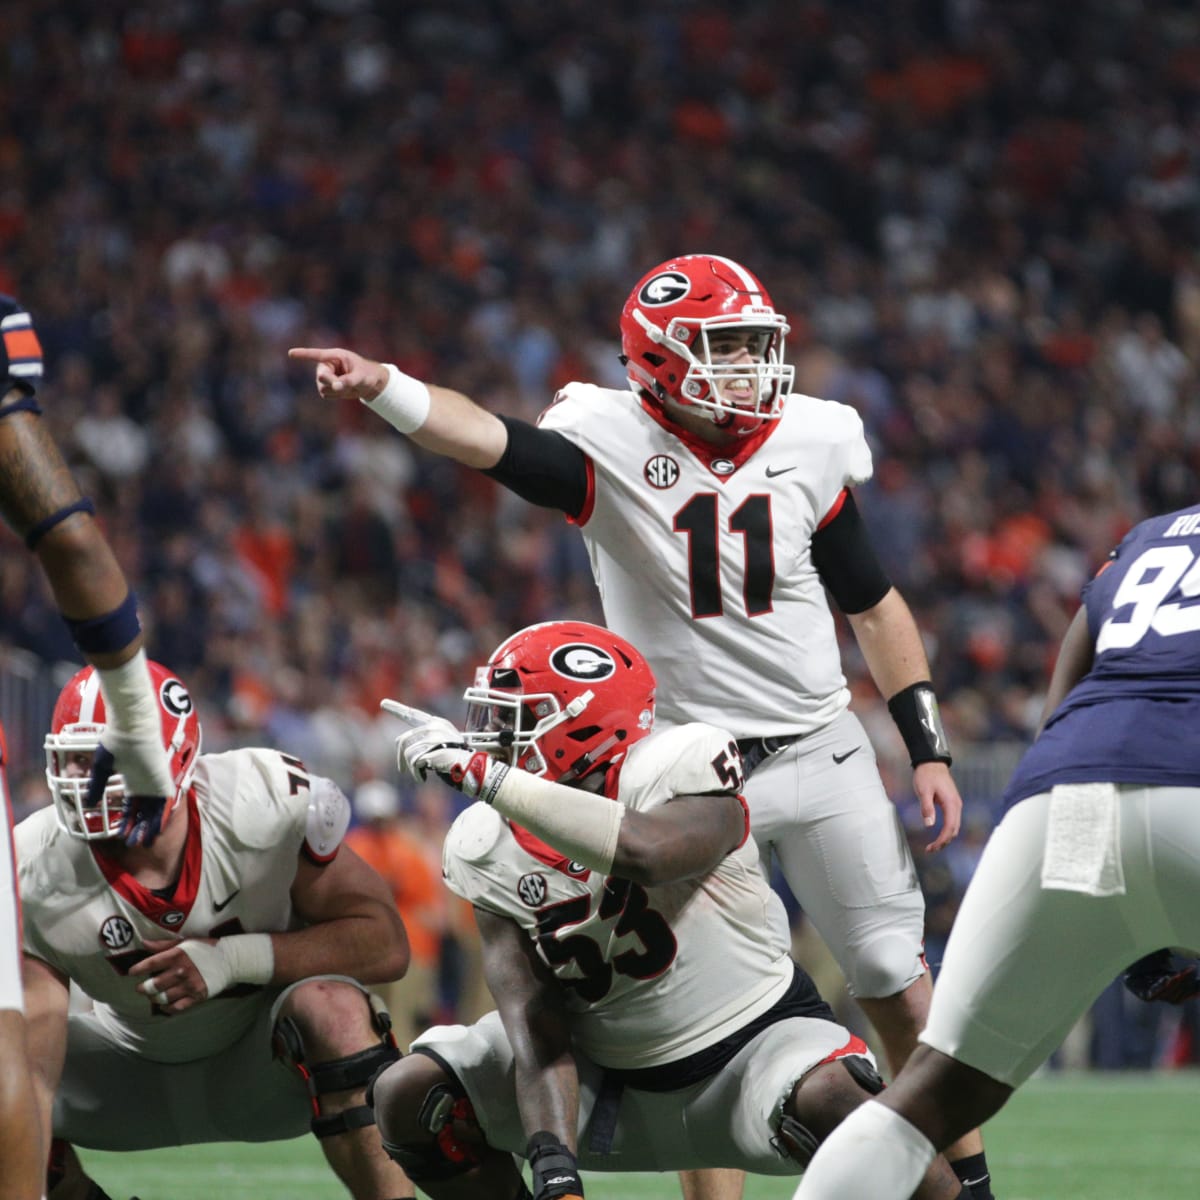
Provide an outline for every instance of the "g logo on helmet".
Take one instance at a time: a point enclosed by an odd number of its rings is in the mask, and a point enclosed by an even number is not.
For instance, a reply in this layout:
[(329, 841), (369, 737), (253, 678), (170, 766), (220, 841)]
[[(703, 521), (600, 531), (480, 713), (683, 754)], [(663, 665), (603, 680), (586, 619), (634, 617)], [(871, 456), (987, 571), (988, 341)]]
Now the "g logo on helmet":
[(193, 711), (193, 703), (189, 693), (181, 681), (173, 677), (164, 681), (160, 688), (160, 701), (165, 711), (177, 718), (185, 716)]
[(573, 680), (598, 681), (609, 678), (616, 670), (615, 660), (606, 651), (587, 643), (569, 643), (557, 648), (550, 658), (550, 666), (557, 674)]
[(687, 296), (691, 287), (691, 282), (686, 275), (677, 271), (668, 271), (656, 275), (645, 283), (638, 293), (638, 301), (648, 306), (659, 306), (674, 303)]

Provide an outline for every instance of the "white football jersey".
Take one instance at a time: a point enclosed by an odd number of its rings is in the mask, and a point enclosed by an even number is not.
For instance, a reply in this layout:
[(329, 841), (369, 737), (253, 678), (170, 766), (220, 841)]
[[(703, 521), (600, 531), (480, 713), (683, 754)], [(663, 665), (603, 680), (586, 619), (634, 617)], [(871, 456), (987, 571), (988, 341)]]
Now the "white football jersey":
[[(593, 871), (564, 858), (481, 802), (459, 815), (444, 844), (444, 874), (450, 888), (479, 907), (517, 922), (535, 943), (539, 954), (567, 988), (574, 1037), (579, 1048), (600, 1065), (631, 1070), (674, 1062), (718, 1042), (772, 1006), (788, 988), (793, 976), (780, 900), (759, 875), (757, 847), (747, 840), (706, 876), (649, 888)], [(720, 774), (729, 751), (729, 734), (709, 726), (694, 724), (657, 731), (633, 746), (619, 769), (616, 798), (634, 811), (647, 811), (680, 795), (729, 791)]]
[(809, 550), (813, 533), (839, 503), (843, 489), (871, 478), (872, 462), (859, 415), (848, 406), (798, 394), (789, 395), (781, 418), (733, 449), (711, 446), (680, 432), (631, 393), (573, 382), (563, 389), (538, 424), (559, 431), (589, 456), (592, 468), (587, 508), (579, 519), (609, 627), (632, 642), (649, 659), (659, 682), (658, 715), (665, 722), (703, 721), (731, 729), (738, 737), (810, 732), (825, 725), (849, 704), (831, 612)]
[(200, 756), (189, 797), (189, 827), (181, 875), (170, 900), (144, 888), (86, 841), (72, 837), (59, 826), (53, 807), (41, 809), (16, 828), (19, 881), (24, 909), (25, 950), (75, 981), (94, 1000), (97, 1016), (121, 1046), (155, 1061), (172, 1062), (202, 1058), (236, 1041), (256, 1018), (260, 1006), (245, 999), (262, 989), (242, 984), (180, 1013), (166, 1013), (136, 988), (143, 977), (127, 975), (131, 965), (147, 956), (144, 940), (219, 936), (247, 932), (283, 932), (300, 925), (289, 895), (302, 849), (316, 861), (329, 861), (336, 853), (350, 816), (346, 799), (330, 781), (309, 775), (299, 760), (272, 750), (243, 749)]

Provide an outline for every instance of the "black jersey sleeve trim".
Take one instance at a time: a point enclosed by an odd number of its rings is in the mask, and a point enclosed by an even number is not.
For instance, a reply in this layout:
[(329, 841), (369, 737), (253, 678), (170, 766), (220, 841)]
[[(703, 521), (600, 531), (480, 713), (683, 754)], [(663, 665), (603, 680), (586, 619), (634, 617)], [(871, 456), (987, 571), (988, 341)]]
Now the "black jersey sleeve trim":
[(483, 472), (529, 502), (545, 507), (556, 508), (573, 518), (578, 518), (584, 511), (589, 496), (589, 473), (587, 455), (558, 431), (542, 429), (518, 418), (499, 415), (508, 433), (507, 446), (499, 462)]
[(891, 581), (878, 559), (853, 497), (849, 490), (844, 489), (838, 500), (812, 537), (811, 546), (812, 561), (819, 575), (840, 609), (846, 614), (856, 614), (870, 609), (882, 599), (892, 587)]

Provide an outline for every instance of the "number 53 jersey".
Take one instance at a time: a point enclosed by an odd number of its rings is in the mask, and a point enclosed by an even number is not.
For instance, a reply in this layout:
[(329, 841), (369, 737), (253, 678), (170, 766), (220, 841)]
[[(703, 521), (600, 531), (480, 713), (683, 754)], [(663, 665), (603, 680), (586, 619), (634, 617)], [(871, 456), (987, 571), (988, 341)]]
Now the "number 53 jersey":
[[(705, 876), (650, 888), (603, 875), (568, 860), (485, 805), (477, 802), (461, 814), (446, 837), (443, 866), (449, 888), (481, 908), (513, 921), (523, 929), (566, 990), (575, 1044), (597, 1064), (633, 1070), (670, 1063), (704, 1049), (741, 1028), (780, 999), (793, 979), (793, 965), (780, 930), (787, 928), (779, 900), (759, 875), (755, 845), (745, 840)], [(705, 725), (693, 724), (657, 731), (633, 746), (617, 770), (609, 775), (607, 793), (634, 811), (648, 811), (680, 795), (729, 792), (728, 755), (737, 753), (727, 733)]]
[(738, 737), (810, 732), (829, 723), (849, 702), (825, 590), (811, 558), (810, 540), (822, 521), (835, 514), (847, 487), (867, 480), (873, 469), (858, 413), (847, 406), (797, 394), (789, 395), (782, 417), (733, 446), (716, 447), (691, 437), (630, 393), (573, 382), (562, 390), (538, 424), (559, 432), (589, 456), (589, 487), (584, 510), (574, 519), (583, 532), (608, 625), (648, 656), (659, 681), (659, 719), (674, 724), (697, 720), (733, 730)]
[(1083, 592), (1089, 630), (1096, 650), (1092, 667), (1065, 698), (1016, 770), (1005, 797), (1009, 805), (1061, 783), (1105, 782), (1200, 786), (1200, 606), (1200, 509), (1199, 505), (1141, 522), (1131, 530)]

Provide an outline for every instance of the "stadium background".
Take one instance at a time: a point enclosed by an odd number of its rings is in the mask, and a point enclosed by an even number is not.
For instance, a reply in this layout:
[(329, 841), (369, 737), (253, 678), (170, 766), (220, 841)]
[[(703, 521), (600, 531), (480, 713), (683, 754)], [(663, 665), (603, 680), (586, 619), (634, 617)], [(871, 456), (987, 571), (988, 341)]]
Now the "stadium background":
[[(745, 261), (791, 317), (798, 390), (853, 404), (864, 418), (878, 468), (859, 500), (885, 561), (925, 632), (966, 805), (965, 834), (939, 857), (917, 856), (929, 900), (929, 955), (934, 964), (1013, 763), (1035, 726), (1051, 658), (1086, 578), (1136, 519), (1196, 500), (1200, 421), (1195, 399), (1200, 349), (1200, 16), (1191, 0), (892, 0), (609, 1), (127, 0), (31, 0), (0, 8), (0, 284), (34, 312), (48, 360), (44, 408), (137, 589), (153, 655), (179, 671), (199, 697), (208, 750), (268, 741), (353, 790), (368, 778), (396, 779), (383, 695), (456, 716), (466, 674), (514, 627), (561, 614), (600, 618), (582, 542), (560, 517), (525, 506), (476, 473), (412, 451), (358, 405), (319, 402), (308, 371), (288, 366), (287, 345), (341, 343), (466, 391), (496, 409), (534, 417), (560, 383), (582, 377), (623, 387), (614, 334), (620, 302), (645, 267), (680, 251), (709, 250)], [(55, 693), (74, 667), (74, 649), (19, 541), (0, 530), (0, 707), (12, 742), (17, 800), (26, 809), (45, 803), (41, 743)], [(1064, 1056), (1073, 1064), (1121, 1067), (1186, 1063), (1196, 1055), (1197, 1009), (1146, 1008), (1112, 988)], [(898, 804), (913, 817), (900, 742), (844, 626), (846, 671)], [(834, 1000), (840, 983), (797, 916), (797, 949)]]

